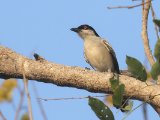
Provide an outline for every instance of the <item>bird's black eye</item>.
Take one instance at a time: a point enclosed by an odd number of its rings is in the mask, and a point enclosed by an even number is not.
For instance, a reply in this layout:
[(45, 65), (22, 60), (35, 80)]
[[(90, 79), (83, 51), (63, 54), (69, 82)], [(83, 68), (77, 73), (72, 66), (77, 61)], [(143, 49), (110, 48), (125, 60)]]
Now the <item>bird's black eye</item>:
[(83, 29), (86, 30), (89, 28), (86, 26), (84, 26)]

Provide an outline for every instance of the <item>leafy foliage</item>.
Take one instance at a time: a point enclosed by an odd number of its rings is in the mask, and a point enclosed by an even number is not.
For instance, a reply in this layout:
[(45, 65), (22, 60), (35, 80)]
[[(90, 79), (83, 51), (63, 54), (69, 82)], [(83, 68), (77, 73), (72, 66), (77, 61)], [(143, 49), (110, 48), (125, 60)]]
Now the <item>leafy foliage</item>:
[(9, 80), (5, 80), (0, 87), (0, 102), (9, 101), (13, 100), (12, 99), (12, 94), (15, 87), (17, 87), (17, 81), (13, 79), (7, 79)]
[(133, 106), (133, 101), (130, 102), (130, 100), (127, 105), (123, 108), (121, 108), (125, 111), (131, 111)]
[(21, 120), (29, 120), (29, 118), (28, 113), (24, 113), (21, 118)]
[(160, 20), (156, 19), (153, 20), (153, 21), (159, 28), (160, 31)]
[(158, 40), (157, 41), (157, 42), (155, 46), (154, 53), (154, 57), (155, 55), (156, 60), (160, 61), (160, 39)]
[(118, 86), (117, 89), (115, 89), (113, 96), (113, 105), (117, 107), (121, 107), (122, 105), (123, 98), (123, 94), (125, 86), (122, 84)]
[(111, 87), (113, 91), (115, 91), (119, 84), (119, 79), (110, 79)]
[[(123, 104), (123, 102), (127, 102), (128, 103), (128, 101), (126, 101), (123, 99), (123, 95), (125, 87), (124, 84), (120, 84), (119, 81), (119, 77), (115, 79), (111, 78), (113, 79), (110, 79), (111, 87), (113, 92), (112, 101), (113, 99), (113, 104), (116, 108), (120, 108), (122, 112), (123, 111), (129, 111), (124, 109), (126, 108), (122, 108), (124, 107), (122, 106)], [(127, 104), (126, 104), (123, 106), (125, 107), (125, 105), (129, 105)]]
[(158, 75), (160, 75), (160, 65), (159, 61), (156, 61), (154, 65), (153, 64), (152, 68), (150, 72), (153, 79), (156, 80), (158, 79)]
[(89, 97), (89, 104), (92, 109), (100, 120), (114, 120), (114, 117), (112, 112), (109, 108), (108, 106), (107, 106), (101, 101), (95, 98), (91, 97)]
[(146, 81), (147, 79), (147, 73), (144, 66), (142, 65), (140, 61), (139, 61), (135, 58), (128, 56), (126, 56), (126, 64), (128, 65), (128, 69), (134, 77), (142, 81)]

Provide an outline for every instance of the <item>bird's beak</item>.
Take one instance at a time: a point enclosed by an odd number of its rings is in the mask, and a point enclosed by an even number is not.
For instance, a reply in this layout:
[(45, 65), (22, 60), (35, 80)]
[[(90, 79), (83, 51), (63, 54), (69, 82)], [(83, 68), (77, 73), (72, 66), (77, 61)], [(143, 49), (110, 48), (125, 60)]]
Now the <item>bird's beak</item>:
[(71, 28), (70, 30), (76, 32), (77, 34), (80, 30), (77, 28)]

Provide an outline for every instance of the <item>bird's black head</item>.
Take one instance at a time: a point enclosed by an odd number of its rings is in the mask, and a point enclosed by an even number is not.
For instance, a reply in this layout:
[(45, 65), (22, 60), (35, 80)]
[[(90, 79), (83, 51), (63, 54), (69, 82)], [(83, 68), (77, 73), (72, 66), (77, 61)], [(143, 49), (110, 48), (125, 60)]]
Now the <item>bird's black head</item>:
[(71, 31), (73, 31), (79, 34), (81, 37), (90, 35), (94, 35), (98, 37), (99, 37), (99, 36), (95, 30), (90, 26), (86, 24), (82, 25), (78, 26), (80, 27), (75, 28), (71, 28)]

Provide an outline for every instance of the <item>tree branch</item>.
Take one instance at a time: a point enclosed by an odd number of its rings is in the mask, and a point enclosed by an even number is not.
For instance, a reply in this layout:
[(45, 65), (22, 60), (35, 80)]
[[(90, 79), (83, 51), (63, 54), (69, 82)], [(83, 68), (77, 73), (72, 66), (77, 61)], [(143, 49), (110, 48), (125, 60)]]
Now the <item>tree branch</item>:
[[(42, 103), (40, 102), (42, 101), (37, 100), (37, 101), (41, 114), (43, 118), (43, 120), (48, 120), (46, 114)], [(33, 81), (32, 86), (33, 90), (36, 98), (39, 98), (39, 94), (35, 84)]]
[(145, 5), (143, 4), (148, 4), (146, 3), (153, 1), (151, 0), (149, 1), (140, 3), (140, 4), (133, 5), (127, 6), (118, 6), (106, 7), (109, 9), (116, 9), (125, 8), (130, 9), (135, 8), (141, 6)]
[[(2, 46), (0, 46), (0, 78), (18, 78), (23, 79), (23, 68), (25, 71), (25, 77), (30, 80), (35, 80), (41, 82), (54, 84), (58, 86), (72, 87), (80, 89), (84, 89), (91, 92), (100, 93), (104, 93), (111, 94), (112, 92), (110, 82), (110, 77), (113, 75), (110, 73), (104, 72), (99, 72), (91, 70), (87, 70), (79, 67), (74, 67), (66, 66), (45, 61), (42, 62), (29, 59), (21, 55), (16, 53), (10, 49)], [(138, 80), (134, 78), (122, 75), (120, 75), (119, 77), (121, 84), (122, 82), (125, 86), (125, 91), (124, 96), (143, 101), (147, 101), (150, 104), (156, 108), (160, 108), (160, 86), (154, 84), (150, 82), (146, 83)], [(21, 67), (23, 62), (24, 64), (24, 68)]]
[[(23, 69), (23, 75), (24, 85), (25, 91), (27, 98), (28, 109), (29, 115), (29, 119), (32, 120), (33, 120), (32, 108), (30, 94), (29, 95), (28, 84), (28, 80), (25, 75), (25, 71)], [(23, 65), (22, 67), (24, 67)], [(23, 64), (23, 63), (22, 62), (22, 64)]]
[[(146, 4), (142, 4), (142, 32), (141, 33), (143, 41), (145, 53), (147, 58), (148, 59), (151, 66), (153, 65), (155, 61), (154, 60), (153, 56), (150, 49), (149, 42), (148, 33), (147, 28), (148, 20), (148, 16), (151, 3), (151, 1), (150, 0), (146, 0), (147, 3)], [(144, 2), (143, 0), (142, 3)]]
[(14, 120), (18, 120), (19, 115), (24, 101), (24, 96), (25, 90), (21, 90), (19, 86), (18, 85), (18, 89), (20, 93), (20, 100), (18, 104), (18, 105), (15, 116)]
[(87, 96), (79, 97), (75, 97), (61, 98), (37, 98), (37, 99), (45, 101), (54, 100), (52, 101), (63, 100), (69, 100), (82, 99), (87, 99), (91, 97), (97, 98), (102, 97), (111, 96), (109, 95), (98, 95), (96, 96)]
[(0, 116), (2, 120), (7, 120), (1, 111), (0, 112)]

